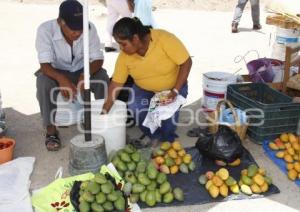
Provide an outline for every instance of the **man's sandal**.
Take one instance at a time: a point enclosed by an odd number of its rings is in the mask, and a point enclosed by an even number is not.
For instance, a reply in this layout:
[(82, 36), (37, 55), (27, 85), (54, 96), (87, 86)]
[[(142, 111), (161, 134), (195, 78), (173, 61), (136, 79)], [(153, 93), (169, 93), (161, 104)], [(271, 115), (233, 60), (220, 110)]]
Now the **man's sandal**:
[(50, 135), (47, 134), (46, 137), (45, 144), (48, 151), (58, 151), (61, 147), (61, 142), (59, 136), (58, 138), (58, 134)]

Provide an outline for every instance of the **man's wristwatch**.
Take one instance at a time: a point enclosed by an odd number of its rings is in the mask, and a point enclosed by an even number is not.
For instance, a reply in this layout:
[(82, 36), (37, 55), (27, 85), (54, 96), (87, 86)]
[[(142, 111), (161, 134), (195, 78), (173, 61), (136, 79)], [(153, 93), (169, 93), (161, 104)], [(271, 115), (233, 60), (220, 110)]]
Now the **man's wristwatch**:
[(173, 88), (172, 91), (176, 93), (178, 96), (179, 92), (176, 88), (175, 88)]

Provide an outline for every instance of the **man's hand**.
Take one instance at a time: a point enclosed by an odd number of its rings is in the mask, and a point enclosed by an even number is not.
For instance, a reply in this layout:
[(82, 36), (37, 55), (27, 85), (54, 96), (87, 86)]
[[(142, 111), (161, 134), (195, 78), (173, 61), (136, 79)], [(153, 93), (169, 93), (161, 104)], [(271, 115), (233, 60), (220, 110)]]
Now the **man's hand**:
[(58, 82), (60, 87), (60, 91), (62, 95), (62, 96), (68, 99), (74, 99), (75, 95), (77, 94), (77, 90), (75, 85), (66, 77), (65, 76), (61, 76), (60, 78), (59, 76)]
[(79, 78), (78, 81), (77, 85), (77, 89), (82, 93), (84, 90), (84, 74), (82, 73)]

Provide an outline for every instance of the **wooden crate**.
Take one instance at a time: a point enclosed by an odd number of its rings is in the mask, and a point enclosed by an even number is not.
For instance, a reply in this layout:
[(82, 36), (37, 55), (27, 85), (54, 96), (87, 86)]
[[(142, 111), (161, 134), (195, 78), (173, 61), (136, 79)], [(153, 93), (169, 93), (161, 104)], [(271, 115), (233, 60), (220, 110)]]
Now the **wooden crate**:
[(271, 16), (267, 16), (266, 20), (266, 24), (273, 25), (283, 28), (288, 29), (300, 29), (300, 23), (297, 23), (290, 18), (287, 17), (282, 15), (269, 15)]

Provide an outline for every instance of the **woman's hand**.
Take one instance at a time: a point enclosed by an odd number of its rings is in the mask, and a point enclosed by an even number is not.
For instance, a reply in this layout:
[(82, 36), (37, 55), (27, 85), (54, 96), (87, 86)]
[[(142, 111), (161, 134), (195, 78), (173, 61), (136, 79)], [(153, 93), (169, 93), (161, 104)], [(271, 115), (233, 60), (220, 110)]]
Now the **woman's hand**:
[(163, 105), (166, 105), (171, 103), (174, 102), (178, 94), (178, 93), (173, 90), (171, 90), (164, 99), (160, 102), (162, 106)]

